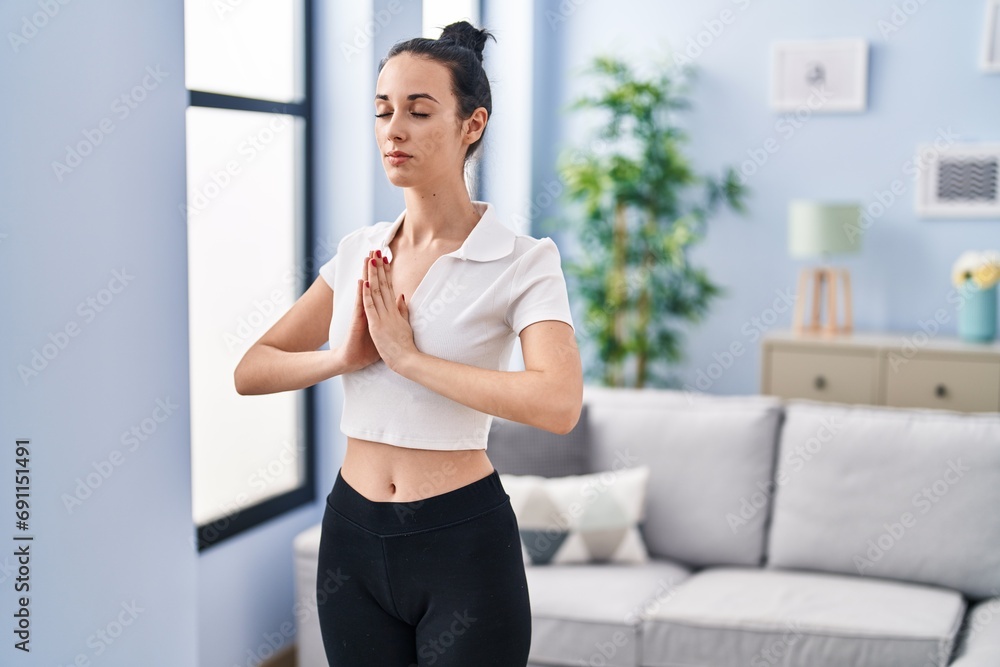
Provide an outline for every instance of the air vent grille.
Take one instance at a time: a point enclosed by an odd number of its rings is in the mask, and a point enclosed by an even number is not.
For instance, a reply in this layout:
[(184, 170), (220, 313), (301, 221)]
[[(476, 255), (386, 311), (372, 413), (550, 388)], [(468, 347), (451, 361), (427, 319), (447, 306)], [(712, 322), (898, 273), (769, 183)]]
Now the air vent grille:
[(998, 158), (985, 159), (963, 158), (947, 158), (940, 161), (938, 176), (938, 199), (946, 201), (977, 201), (994, 202), (997, 197)]
[(934, 145), (924, 145), (919, 148), (916, 164), (918, 168), (916, 209), (918, 214), (925, 217), (960, 218), (1000, 218), (1000, 144), (952, 144), (943, 149)]

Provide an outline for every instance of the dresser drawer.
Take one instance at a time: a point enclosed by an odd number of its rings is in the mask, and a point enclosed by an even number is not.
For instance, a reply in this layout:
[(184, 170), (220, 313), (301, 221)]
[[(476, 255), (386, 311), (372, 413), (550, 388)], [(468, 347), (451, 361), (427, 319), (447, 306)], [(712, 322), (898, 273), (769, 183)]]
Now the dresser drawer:
[(765, 392), (784, 398), (805, 398), (817, 400), (847, 403), (874, 403), (877, 398), (877, 355), (873, 352), (798, 350), (775, 346), (770, 349), (769, 362), (770, 387)]
[(949, 409), (963, 411), (1000, 411), (1000, 361), (984, 360), (962, 360), (951, 357), (946, 359), (925, 355), (901, 361), (899, 355), (886, 353), (884, 360), (885, 376), (884, 404), (902, 407), (919, 407)]

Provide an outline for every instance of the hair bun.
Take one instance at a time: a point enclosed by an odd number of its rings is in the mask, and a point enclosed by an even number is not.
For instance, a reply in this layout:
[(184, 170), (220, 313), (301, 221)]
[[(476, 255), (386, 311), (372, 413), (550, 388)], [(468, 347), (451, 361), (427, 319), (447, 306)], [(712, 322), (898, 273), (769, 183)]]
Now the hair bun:
[(492, 36), (496, 42), (496, 38), (485, 29), (478, 29), (465, 20), (450, 24), (444, 28), (441, 35), (438, 39), (441, 41), (451, 41), (459, 45), (471, 50), (476, 54), (479, 61), (482, 62), (483, 58), (483, 52), (487, 38)]

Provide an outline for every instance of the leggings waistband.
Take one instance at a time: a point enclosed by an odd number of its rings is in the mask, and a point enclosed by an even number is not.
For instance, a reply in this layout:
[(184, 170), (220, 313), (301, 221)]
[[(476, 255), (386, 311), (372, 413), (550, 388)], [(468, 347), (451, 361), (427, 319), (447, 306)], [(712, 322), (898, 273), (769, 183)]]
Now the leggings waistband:
[(441, 527), (476, 516), (504, 504), (509, 498), (502, 486), (498, 472), (495, 468), (491, 474), (457, 489), (418, 500), (402, 502), (388, 501), (372, 501), (348, 484), (339, 470), (334, 484), (327, 498), (327, 505), (370, 532), (380, 535), (408, 533)]

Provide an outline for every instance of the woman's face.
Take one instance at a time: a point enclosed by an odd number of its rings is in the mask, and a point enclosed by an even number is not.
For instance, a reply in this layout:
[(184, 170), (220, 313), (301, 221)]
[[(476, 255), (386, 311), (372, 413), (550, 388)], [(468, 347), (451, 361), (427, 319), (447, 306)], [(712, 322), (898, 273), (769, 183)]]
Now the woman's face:
[[(486, 119), (486, 109), (480, 108), (464, 122), (459, 119), (457, 98), (452, 94), (450, 72), (444, 64), (402, 52), (388, 60), (379, 75), (376, 87), (375, 110), (375, 134), (383, 165), (390, 182), (399, 187), (413, 187), (463, 177), (463, 165), (467, 147), (481, 135)], [(400, 161), (389, 156), (396, 151), (412, 156)]]

